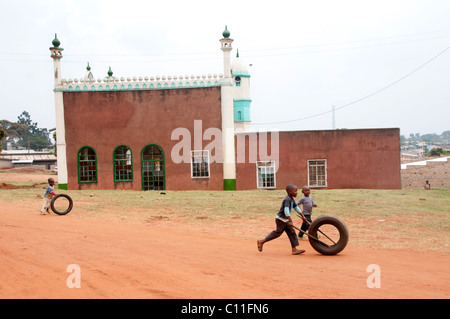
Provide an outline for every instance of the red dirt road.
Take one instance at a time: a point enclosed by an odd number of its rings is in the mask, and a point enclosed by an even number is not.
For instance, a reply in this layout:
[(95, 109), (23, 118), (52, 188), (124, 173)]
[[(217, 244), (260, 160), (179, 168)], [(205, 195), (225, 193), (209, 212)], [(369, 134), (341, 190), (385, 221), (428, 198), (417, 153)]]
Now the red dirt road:
[[(85, 217), (78, 210), (63, 216), (52, 214), (41, 216), (35, 202), (34, 203), (0, 203), (0, 298), (252, 298), (281, 298), (285, 299), (326, 298), (450, 298), (450, 255), (428, 252), (421, 253), (392, 250), (369, 250), (349, 244), (343, 252), (336, 256), (323, 256), (314, 251), (307, 241), (301, 241), (301, 247), (307, 251), (304, 255), (291, 256), (289, 242), (285, 235), (265, 245), (263, 252), (258, 252), (255, 238), (236, 235), (238, 232), (222, 228), (218, 225), (207, 229), (196, 230), (194, 225), (177, 223), (170, 220), (157, 220), (146, 222), (114, 221), (99, 217)], [(367, 278), (372, 274), (366, 271), (369, 264), (377, 264), (381, 271), (381, 288), (367, 288)], [(71, 263), (80, 266), (81, 288), (68, 288), (67, 280), (71, 273), (66, 270)], [(260, 224), (267, 225), (261, 235), (272, 230), (273, 219), (263, 219)], [(245, 233), (245, 224), (241, 222), (242, 232)]]

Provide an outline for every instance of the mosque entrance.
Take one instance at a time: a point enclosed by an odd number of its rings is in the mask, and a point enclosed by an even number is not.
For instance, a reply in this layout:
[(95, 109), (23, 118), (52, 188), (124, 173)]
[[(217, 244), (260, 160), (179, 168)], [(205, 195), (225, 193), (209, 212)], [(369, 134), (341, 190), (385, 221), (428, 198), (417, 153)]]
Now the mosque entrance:
[(142, 190), (165, 190), (165, 164), (164, 153), (161, 147), (155, 144), (151, 144), (144, 147), (141, 153), (141, 172)]

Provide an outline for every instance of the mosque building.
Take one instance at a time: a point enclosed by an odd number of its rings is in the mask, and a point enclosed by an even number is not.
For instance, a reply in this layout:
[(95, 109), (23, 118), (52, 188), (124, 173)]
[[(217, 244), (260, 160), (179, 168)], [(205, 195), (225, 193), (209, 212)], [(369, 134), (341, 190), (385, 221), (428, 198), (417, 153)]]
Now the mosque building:
[(56, 36), (50, 49), (54, 67), (54, 87), (58, 176), (58, 184), (60, 189), (179, 190), (218, 190), (283, 189), (290, 183), (318, 188), (348, 188), (393, 189), (401, 188), (400, 167), (400, 133), (398, 128), (301, 131), (251, 131), (251, 115), (250, 74), (247, 65), (238, 54), (231, 62), (232, 43), (229, 32), (226, 27), (219, 42), (223, 57), (223, 74), (128, 77), (115, 77), (110, 67), (105, 78), (95, 79), (88, 63), (84, 77), (66, 80), (62, 78), (61, 63), (63, 50)]

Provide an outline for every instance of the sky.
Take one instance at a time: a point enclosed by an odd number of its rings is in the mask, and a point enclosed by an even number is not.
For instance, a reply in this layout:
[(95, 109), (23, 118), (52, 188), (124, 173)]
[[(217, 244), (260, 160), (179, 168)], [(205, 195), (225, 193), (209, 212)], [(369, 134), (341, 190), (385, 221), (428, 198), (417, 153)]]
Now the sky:
[(53, 68), (49, 48), (56, 32), (64, 50), (60, 68), (64, 79), (84, 77), (88, 61), (95, 78), (106, 77), (109, 66), (117, 77), (150, 76), (223, 73), (223, 61), (219, 40), (226, 25), (234, 40), (232, 58), (239, 49), (240, 58), (249, 64), (252, 128), (262, 130), (312, 130), (376, 128), (400, 128), (400, 135), (441, 133), (450, 129), (450, 0), (336, 0), (294, 1), (237, 0), (146, 1), (84, 0), (16, 0), (2, 2), (0, 6), (0, 97), (0, 118), (15, 122), (22, 111), (27, 111), (40, 128), (55, 128)]

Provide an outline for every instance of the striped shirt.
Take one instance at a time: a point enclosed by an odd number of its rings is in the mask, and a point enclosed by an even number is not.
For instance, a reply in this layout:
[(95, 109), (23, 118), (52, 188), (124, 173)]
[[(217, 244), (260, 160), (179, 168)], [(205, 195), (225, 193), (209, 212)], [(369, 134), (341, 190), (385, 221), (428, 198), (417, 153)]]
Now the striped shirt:
[(276, 218), (288, 222), (288, 218), (286, 217), (289, 217), (292, 210), (293, 209), (300, 213), (301, 211), (298, 206), (294, 199), (288, 195), (283, 199), (279, 212), (277, 214)]

